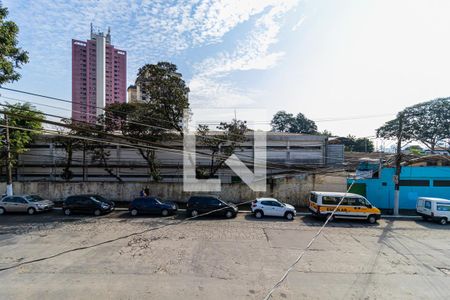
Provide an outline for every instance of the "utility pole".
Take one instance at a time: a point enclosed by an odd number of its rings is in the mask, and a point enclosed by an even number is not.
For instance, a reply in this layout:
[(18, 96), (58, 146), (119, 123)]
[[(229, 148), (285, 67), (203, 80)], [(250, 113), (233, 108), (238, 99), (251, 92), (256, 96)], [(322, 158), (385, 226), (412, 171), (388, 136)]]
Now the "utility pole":
[(82, 168), (82, 172), (83, 180), (85, 182), (87, 178), (86, 169), (86, 143), (87, 142), (83, 141), (83, 156), (82, 161), (83, 159), (82, 164), (83, 164)]
[(395, 165), (396, 168), (395, 173), (394, 180), (395, 184), (394, 201), (394, 215), (399, 215), (399, 190), (400, 184), (401, 162), (401, 147), (403, 132), (403, 115), (401, 112), (399, 115), (399, 124), (397, 136), (398, 141), (397, 143), (397, 147)]
[(11, 159), (10, 146), (9, 125), (8, 116), (5, 112), (4, 117), (5, 117), (6, 133), (6, 157), (7, 177), (6, 194), (7, 196), (11, 196), (13, 195), (12, 176), (12, 166)]

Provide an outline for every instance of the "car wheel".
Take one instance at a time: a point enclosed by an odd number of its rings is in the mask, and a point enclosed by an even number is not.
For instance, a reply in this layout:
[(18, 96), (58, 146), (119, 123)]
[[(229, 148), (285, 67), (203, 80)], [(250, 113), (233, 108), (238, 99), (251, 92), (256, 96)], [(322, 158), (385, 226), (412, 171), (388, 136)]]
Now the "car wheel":
[(32, 215), (37, 211), (33, 208), (29, 208), (27, 211), (29, 215)]
[(98, 209), (97, 208), (94, 212), (95, 217), (96, 216), (99, 216), (101, 213), (102, 212)]
[(422, 219), (425, 221), (429, 221), (429, 217), (425, 216), (422, 216)]
[(6, 211), (3, 207), (0, 207), (0, 215), (4, 214)]
[(231, 211), (227, 211), (225, 215), (227, 219), (228, 218), (229, 219), (233, 217), (233, 212)]
[(287, 212), (285, 215), (286, 219), (291, 220), (295, 219), (294, 218), (294, 214), (291, 212)]
[(440, 219), (439, 222), (441, 225), (446, 225), (447, 223), (447, 218), (444, 217)]
[(168, 216), (169, 212), (167, 209), (163, 209), (161, 212), (161, 215), (165, 217), (166, 216)]
[(255, 212), (255, 216), (257, 219), (261, 219), (264, 215), (262, 211), (259, 210)]
[(371, 224), (377, 223), (376, 222), (377, 220), (375, 216), (374, 215), (370, 215), (368, 218), (368, 222)]
[(133, 216), (137, 216), (138, 214), (138, 210), (136, 209), (132, 209), (130, 212), (131, 215)]
[(197, 217), (198, 215), (198, 211), (194, 209), (194, 210), (191, 211), (191, 217)]
[(71, 210), (69, 208), (65, 208), (67, 209), (64, 209), (64, 214), (68, 216), (71, 215)]

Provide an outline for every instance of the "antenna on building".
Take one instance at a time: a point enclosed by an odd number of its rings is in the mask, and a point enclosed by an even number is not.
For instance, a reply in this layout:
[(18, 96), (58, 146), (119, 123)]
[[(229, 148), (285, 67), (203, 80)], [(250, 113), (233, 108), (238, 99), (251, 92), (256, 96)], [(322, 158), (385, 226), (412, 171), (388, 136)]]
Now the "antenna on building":
[(93, 34), (93, 24), (91, 21), (90, 25), (91, 35)]
[(106, 36), (106, 39), (107, 43), (111, 44), (111, 29), (109, 25), (108, 27), (108, 32)]

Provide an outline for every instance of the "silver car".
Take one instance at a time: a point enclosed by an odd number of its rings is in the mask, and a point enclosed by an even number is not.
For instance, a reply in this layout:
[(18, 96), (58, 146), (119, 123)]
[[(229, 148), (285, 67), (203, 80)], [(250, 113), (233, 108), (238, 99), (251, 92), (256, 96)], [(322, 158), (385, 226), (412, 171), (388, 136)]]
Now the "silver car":
[(41, 211), (45, 211), (53, 209), (54, 205), (52, 201), (44, 199), (37, 195), (15, 195), (13, 196), (7, 196), (1, 199), (0, 204), (0, 215), (6, 212), (26, 212), (31, 215)]

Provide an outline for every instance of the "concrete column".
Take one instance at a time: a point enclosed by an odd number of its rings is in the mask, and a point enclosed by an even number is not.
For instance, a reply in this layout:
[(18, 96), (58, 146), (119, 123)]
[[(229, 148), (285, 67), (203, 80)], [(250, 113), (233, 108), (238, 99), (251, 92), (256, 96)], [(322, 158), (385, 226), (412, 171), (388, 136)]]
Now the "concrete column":
[(52, 165), (50, 171), (50, 180), (53, 181), (55, 180), (54, 172), (55, 170), (56, 161), (55, 154), (55, 150), (54, 143), (52, 142), (50, 142), (49, 147), (49, 151), (52, 158)]
[(96, 95), (96, 115), (97, 117), (103, 114), (104, 112), (102, 108), (104, 108), (106, 103), (106, 44), (106, 40), (105, 36), (101, 35), (96, 35)]

